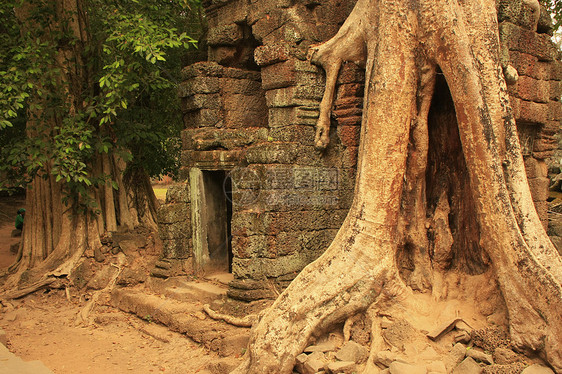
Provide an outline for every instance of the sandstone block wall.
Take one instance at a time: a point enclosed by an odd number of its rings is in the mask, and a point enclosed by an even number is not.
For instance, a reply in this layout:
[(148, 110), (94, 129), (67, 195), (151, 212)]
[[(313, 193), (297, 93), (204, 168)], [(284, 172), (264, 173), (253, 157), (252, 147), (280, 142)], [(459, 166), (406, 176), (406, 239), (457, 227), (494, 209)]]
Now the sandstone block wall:
[(527, 174), (535, 206), (545, 228), (548, 227), (547, 204), (549, 180), (546, 160), (551, 157), (557, 146), (556, 136), (559, 131), (562, 118), (562, 105), (561, 101), (562, 91), (562, 65), (560, 53), (551, 40), (552, 33), (551, 20), (545, 9), (541, 9), (541, 15), (535, 30), (532, 13), (521, 0), (501, 0), (498, 7), (498, 15), (500, 38), (502, 45), (502, 57), (506, 64), (513, 66), (518, 72), (519, 78), (516, 83), (508, 86), (513, 113), (517, 122), (520, 141), (524, 156)]
[[(329, 245), (346, 214), (352, 200), (362, 109), (364, 72), (351, 62), (343, 66), (339, 76), (330, 145), (324, 153), (314, 149), (314, 128), (324, 88), (324, 73), (306, 60), (309, 47), (333, 36), (354, 6), (355, 0), (243, 0), (206, 0), (204, 4), (209, 24), (208, 45), (208, 60), (185, 67), (179, 91), (184, 117), (182, 175), (187, 184), (193, 186), (189, 170), (222, 171), (232, 179), (232, 215), (231, 219), (232, 271), (236, 279), (231, 283), (230, 296), (248, 300), (275, 296), (307, 264), (319, 256)], [(552, 154), (561, 116), (562, 66), (557, 52), (550, 40), (550, 22), (544, 10), (536, 31), (532, 15), (520, 0), (500, 0), (498, 6), (503, 64), (514, 66), (520, 78), (509, 89), (524, 151), (529, 180), (538, 212), (546, 223), (547, 172), (545, 160)], [(196, 259), (190, 197), (194, 194), (173, 192), (163, 214), (172, 217), (184, 214), (184, 221), (166, 218), (162, 223), (166, 257), (192, 256)]]

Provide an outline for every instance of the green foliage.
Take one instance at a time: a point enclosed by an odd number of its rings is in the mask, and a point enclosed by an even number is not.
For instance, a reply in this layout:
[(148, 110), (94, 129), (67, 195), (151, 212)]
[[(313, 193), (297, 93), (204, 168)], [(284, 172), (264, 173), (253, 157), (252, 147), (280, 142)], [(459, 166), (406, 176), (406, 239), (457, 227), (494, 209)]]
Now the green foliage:
[(555, 31), (559, 30), (562, 25), (562, 1), (558, 0), (540, 0), (541, 4), (543, 4), (550, 12), (553, 18), (554, 22), (554, 29)]
[[(117, 153), (129, 162), (130, 167), (143, 167), (152, 175), (174, 172), (177, 168), (181, 119), (175, 90), (186, 49), (196, 46), (196, 41), (188, 35), (198, 31), (189, 21), (200, 12), (199, 0), (171, 0), (165, 1), (143, 0), (85, 0), (78, 12), (62, 12), (56, 8), (56, 1), (38, 0), (4, 0), (0, 6), (0, 16), (4, 21), (0, 28), (0, 170), (7, 185), (25, 185), (35, 176), (52, 177), (63, 184), (74, 201), (85, 201), (90, 186), (109, 182), (109, 176), (93, 174), (95, 159), (101, 154)], [(24, 26), (18, 21), (15, 10), (26, 9)], [(80, 35), (74, 28), (76, 18), (81, 22)]]

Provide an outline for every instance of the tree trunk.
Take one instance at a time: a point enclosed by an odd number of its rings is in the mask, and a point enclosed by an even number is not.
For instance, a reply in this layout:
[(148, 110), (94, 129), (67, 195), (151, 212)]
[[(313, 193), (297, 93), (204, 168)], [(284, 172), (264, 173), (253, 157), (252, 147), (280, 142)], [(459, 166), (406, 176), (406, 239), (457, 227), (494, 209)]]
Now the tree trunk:
[[(107, 183), (92, 189), (89, 196), (99, 208), (98, 215), (88, 211), (74, 209), (79, 201), (64, 202), (65, 192), (65, 180), (57, 182), (52, 172), (53, 163), (49, 160), (28, 188), (26, 202), (27, 209), (22, 242), (17, 263), (10, 268), (12, 273), (4, 285), (4, 289), (22, 288), (32, 284), (40, 284), (48, 277), (69, 275), (85, 250), (101, 248), (100, 236), (109, 231), (116, 231), (119, 225), (130, 230), (142, 224), (156, 230), (155, 217), (158, 203), (151, 186), (149, 176), (142, 170), (136, 170), (124, 178), (126, 163), (110, 153), (95, 153), (90, 163), (92, 178), (101, 177), (110, 178)], [(59, 39), (52, 67), (60, 69), (60, 80), (54, 89), (53, 95), (64, 99), (68, 112), (61, 115), (73, 116), (83, 110), (84, 92), (95, 85), (83, 59), (84, 46), (88, 43), (87, 14), (83, 11), (82, 0), (57, 0), (52, 4), (54, 21), (50, 25), (50, 33), (44, 33), (42, 37), (51, 43), (55, 43), (54, 35), (64, 30), (71, 33), (74, 38), (74, 43), (61, 44)], [(40, 102), (45, 110), (30, 112), (26, 130), (29, 137), (43, 137), (47, 142), (58, 132), (57, 128), (63, 125), (59, 113), (48, 112), (48, 103)], [(30, 15), (37, 11), (33, 7), (41, 4), (26, 3), (15, 10), (24, 32), (38, 26)], [(115, 181), (118, 188), (114, 189), (111, 180)], [(104, 130), (95, 126), (98, 131)]]
[[(359, 61), (366, 65), (365, 97), (355, 196), (347, 217), (333, 242), (323, 255), (305, 268), (267, 311), (253, 330), (246, 360), (234, 373), (291, 373), (297, 355), (303, 351), (312, 336), (357, 313), (367, 311), (375, 318), (392, 310), (407, 319), (417, 312), (415, 301), (420, 292), (431, 290), (435, 301), (453, 298), (447, 291), (446, 278), (449, 273), (480, 274), (496, 278), (508, 312), (511, 339), (517, 348), (538, 353), (558, 372), (562, 372), (562, 261), (545, 233), (532, 202), (499, 57), (498, 25), (494, 0), (416, 0), (360, 0), (336, 36), (311, 51), (311, 60), (326, 69), (327, 83), (317, 128), (316, 147), (325, 148), (328, 142), (329, 118), (337, 73), (343, 60)], [(452, 99), (441, 111), (437, 107), (428, 120), (438, 70), (442, 72)], [(371, 351), (380, 350), (377, 337), (373, 335)], [(448, 152), (456, 148), (463, 151), (457, 158)], [(456, 125), (456, 129), (439, 124), (442, 120)], [(438, 82), (439, 95), (445, 91), (444, 82)], [(447, 105), (454, 108), (455, 115), (448, 115)], [(436, 163), (446, 161), (443, 169)]]

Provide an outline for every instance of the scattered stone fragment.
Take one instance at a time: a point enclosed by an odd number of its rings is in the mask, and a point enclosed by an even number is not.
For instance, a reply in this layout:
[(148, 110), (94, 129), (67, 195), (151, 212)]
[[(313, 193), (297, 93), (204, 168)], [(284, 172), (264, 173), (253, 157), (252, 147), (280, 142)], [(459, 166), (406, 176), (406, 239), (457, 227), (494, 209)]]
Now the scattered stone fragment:
[(481, 374), (483, 370), (483, 369), (475, 360), (470, 357), (468, 357), (460, 363), (453, 371), (452, 374)]
[(337, 362), (332, 362), (327, 365), (327, 367), (328, 373), (337, 374), (351, 374), (355, 372), (356, 370), (356, 366), (355, 362), (347, 361), (341, 361)]
[(368, 353), (367, 349), (363, 346), (357, 343), (352, 341), (348, 341), (348, 342), (344, 344), (342, 348), (336, 353), (336, 358), (341, 361), (352, 361), (358, 363), (362, 363), (367, 357)]
[(444, 362), (442, 361), (435, 361), (425, 366), (429, 374), (430, 373), (441, 373), (446, 374), (447, 370)]
[(514, 352), (510, 349), (502, 347), (498, 347), (494, 352), (493, 359), (494, 357), (494, 361), (496, 364), (505, 365), (510, 364), (516, 362), (520, 360), (519, 355)]
[(494, 363), (493, 360), (492, 356), (481, 351), (477, 349), (472, 348), (472, 349), (467, 350), (466, 355), (476, 360), (490, 365)]
[(426, 374), (427, 372), (426, 368), (424, 367), (412, 365), (405, 363), (394, 361), (389, 367), (390, 374)]
[(442, 336), (446, 334), (452, 330), (458, 322), (462, 321), (462, 319), (460, 318), (454, 318), (441, 323), (426, 335), (430, 338), (430, 339), (435, 341), (436, 340)]
[(398, 320), (387, 328), (382, 330), (382, 334), (385, 341), (389, 344), (399, 349), (400, 350), (404, 350), (407, 343), (414, 341), (423, 335), (419, 331), (413, 327), (405, 320)]
[(335, 342), (328, 340), (315, 345), (310, 346), (304, 349), (305, 354), (306, 353), (319, 352), (329, 352), (334, 351), (338, 348)]
[(100, 248), (95, 248), (93, 253), (95, 261), (100, 262), (100, 263), (104, 261), (105, 260), (105, 256), (102, 252)]
[(446, 358), (445, 363), (448, 370), (449, 371), (453, 370), (457, 365), (463, 361), (466, 355), (466, 348), (463, 344), (459, 343), (457, 343), (451, 350)]
[(318, 358), (311, 355), (308, 358), (304, 364), (303, 369), (303, 374), (315, 374), (324, 369), (324, 360)]
[(468, 343), (470, 342), (471, 338), (470, 334), (469, 333), (465, 331), (461, 331), (460, 333), (455, 334), (454, 339), (454, 340), (457, 344), (458, 342), (467, 344)]
[(294, 370), (295, 370), (299, 373), (304, 373), (304, 365), (308, 359), (308, 355), (304, 353), (302, 353), (296, 357)]
[(455, 327), (456, 330), (463, 331), (467, 332), (469, 334), (471, 333), (473, 329), (463, 320), (460, 320), (456, 322)]
[(386, 350), (384, 351), (380, 351), (376, 354), (375, 361), (377, 363), (379, 363), (386, 367), (389, 367), (391, 363), (398, 360), (398, 353)]
[(429, 346), (423, 350), (419, 355), (419, 358), (429, 362), (430, 361), (437, 361), (441, 360), (441, 355), (438, 354), (435, 350), (435, 349), (430, 346)]
[(554, 372), (549, 368), (545, 366), (539, 364), (535, 364), (530, 366), (523, 370), (522, 374), (554, 374)]

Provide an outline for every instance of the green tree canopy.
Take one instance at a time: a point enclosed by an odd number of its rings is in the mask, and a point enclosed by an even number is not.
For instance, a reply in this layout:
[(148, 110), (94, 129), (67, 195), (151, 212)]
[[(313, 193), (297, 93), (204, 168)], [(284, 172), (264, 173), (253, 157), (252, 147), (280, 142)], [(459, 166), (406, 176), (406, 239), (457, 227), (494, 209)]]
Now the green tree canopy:
[[(57, 29), (51, 26), (60, 21), (55, 2), (40, 0), (8, 0), (0, 4), (0, 16), (4, 21), (0, 26), (0, 140), (2, 144), (1, 161), (10, 185), (26, 185), (35, 175), (44, 173), (46, 162), (53, 161), (49, 173), (65, 183), (65, 189), (72, 195), (84, 195), (90, 185), (107, 182), (108, 176), (92, 173), (92, 160), (95, 154), (118, 152), (128, 163), (128, 169), (141, 166), (150, 174), (173, 173), (177, 167), (181, 121), (175, 90), (186, 49), (196, 45), (195, 38), (200, 31), (198, 0), (142, 1), (87, 0), (76, 13), (68, 12), (65, 25)], [(36, 28), (21, 28), (21, 18), (16, 17), (17, 9), (27, 11), (25, 16)], [(79, 17), (84, 35), (77, 37), (71, 21), (73, 17)], [(61, 50), (67, 52), (66, 61), (61, 61)], [(73, 95), (80, 100), (69, 101), (65, 95)], [(57, 119), (55, 129), (47, 124)], [(79, 80), (64, 77), (79, 75)], [(24, 130), (27, 121), (27, 137)]]

